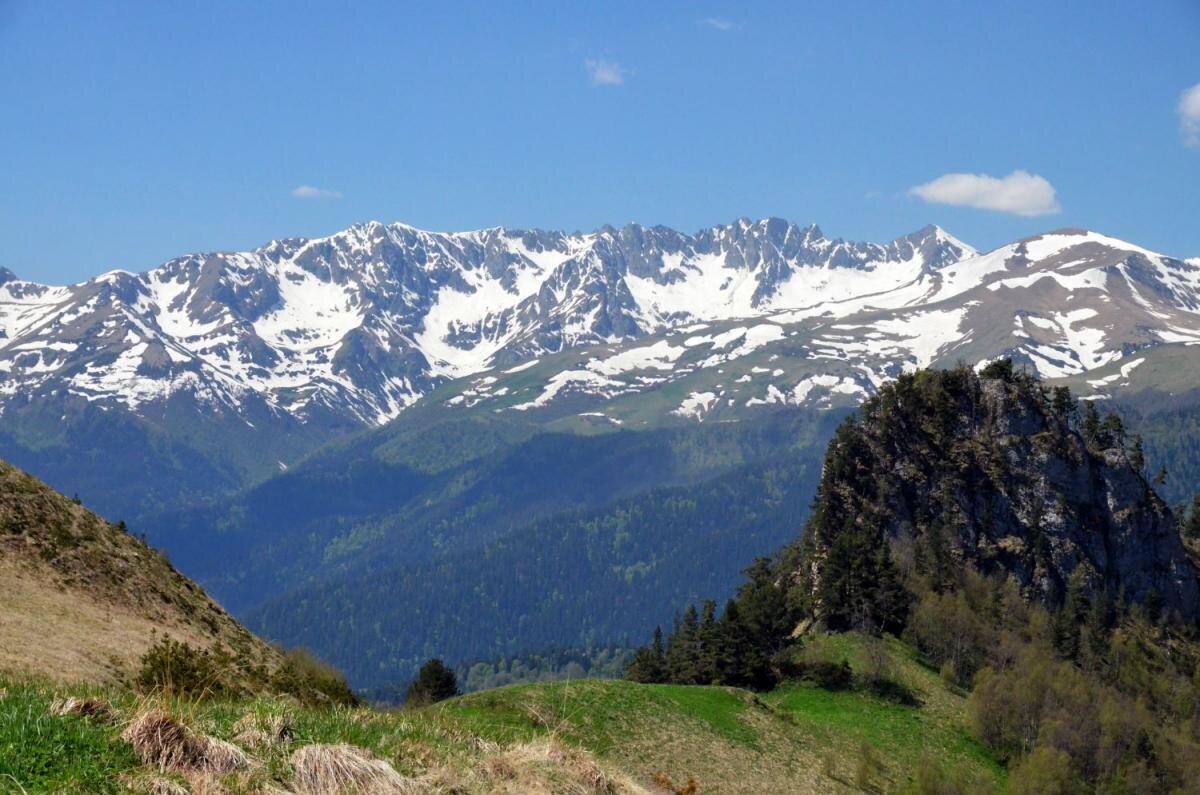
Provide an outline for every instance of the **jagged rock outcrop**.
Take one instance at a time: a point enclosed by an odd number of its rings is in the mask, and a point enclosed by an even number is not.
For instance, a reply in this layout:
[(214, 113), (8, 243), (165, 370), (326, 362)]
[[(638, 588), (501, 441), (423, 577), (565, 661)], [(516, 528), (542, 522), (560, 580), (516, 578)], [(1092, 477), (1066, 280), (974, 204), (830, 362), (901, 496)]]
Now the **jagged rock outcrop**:
[(864, 549), (879, 548), (886, 538), (897, 566), (936, 579), (966, 564), (986, 574), (1010, 574), (1029, 597), (1053, 606), (1063, 599), (1069, 579), (1077, 573), (1089, 591), (1141, 604), (1192, 624), (1200, 617), (1200, 588), (1196, 570), (1183, 545), (1176, 520), (1139, 470), (1137, 443), (1114, 414), (1102, 420), (1092, 408), (1077, 405), (1064, 388), (1048, 390), (1036, 378), (1017, 372), (1006, 359), (983, 369), (923, 370), (887, 385), (841, 428), (830, 446), (814, 511), (806, 530), (797, 578), (817, 617), (835, 612), (822, 581), (835, 573), (834, 549), (848, 549), (843, 536), (864, 539)]

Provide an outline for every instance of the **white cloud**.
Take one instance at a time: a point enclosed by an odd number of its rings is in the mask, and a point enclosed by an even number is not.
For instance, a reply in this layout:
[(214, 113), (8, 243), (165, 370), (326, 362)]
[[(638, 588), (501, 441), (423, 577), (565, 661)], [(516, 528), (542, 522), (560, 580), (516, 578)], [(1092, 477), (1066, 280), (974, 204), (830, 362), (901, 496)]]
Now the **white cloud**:
[(291, 195), (295, 198), (302, 199), (334, 199), (341, 198), (342, 194), (338, 191), (330, 190), (306, 185), (302, 185), (295, 188), (291, 191)]
[(589, 59), (584, 64), (593, 85), (601, 86), (610, 85), (623, 85), (627, 72), (620, 64), (613, 61)]
[(1200, 83), (1182, 92), (1177, 108), (1180, 120), (1185, 146), (1200, 148)]
[(728, 31), (733, 29), (735, 25), (732, 21), (721, 18), (710, 17), (701, 20), (702, 23), (713, 29), (721, 31)]
[(983, 174), (951, 173), (910, 189), (909, 193), (931, 203), (991, 210), (1029, 217), (1053, 214), (1061, 210), (1054, 187), (1043, 177), (1017, 169), (1006, 177), (998, 178)]

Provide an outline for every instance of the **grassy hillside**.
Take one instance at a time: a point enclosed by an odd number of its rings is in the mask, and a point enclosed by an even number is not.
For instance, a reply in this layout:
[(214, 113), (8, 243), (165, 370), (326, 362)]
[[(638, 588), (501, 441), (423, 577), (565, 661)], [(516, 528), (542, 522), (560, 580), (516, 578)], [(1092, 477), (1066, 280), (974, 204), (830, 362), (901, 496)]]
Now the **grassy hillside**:
[[(386, 712), (367, 708), (305, 709), (283, 700), (144, 701), (118, 690), (55, 687), (36, 683), (0, 682), (0, 790), (113, 792), (128, 784), (145, 791), (169, 781), (194, 793), (219, 784), (234, 792), (332, 790), (304, 789), (302, 777), (312, 752), (299, 750), (313, 744), (350, 744), (389, 764), (395, 775), (373, 792), (703, 792), (935, 792), (939, 781), (972, 781), (985, 792), (1004, 782), (997, 763), (968, 736), (965, 699), (917, 661), (907, 646), (890, 643), (893, 676), (909, 685), (919, 704), (910, 706), (890, 702), (856, 689), (833, 692), (796, 682), (762, 696), (734, 688), (655, 685), (593, 680), (510, 687), (462, 697), (418, 710)], [(151, 709), (165, 710), (197, 737), (214, 737), (235, 747), (221, 755), (223, 774), (185, 757), (165, 766), (147, 765), (126, 737), (138, 739), (129, 727)], [(55, 700), (67, 695), (102, 699), (115, 713), (97, 718), (52, 714)], [(865, 663), (861, 637), (843, 636), (838, 649), (858, 672)]]
[(0, 671), (21, 672), (83, 682), (104, 682), (127, 678), (158, 635), (168, 635), (203, 650), (219, 646), (248, 666), (272, 666), (281, 656), (242, 627), (196, 585), (176, 571), (167, 560), (118, 525), (107, 522), (22, 471), (0, 461)]

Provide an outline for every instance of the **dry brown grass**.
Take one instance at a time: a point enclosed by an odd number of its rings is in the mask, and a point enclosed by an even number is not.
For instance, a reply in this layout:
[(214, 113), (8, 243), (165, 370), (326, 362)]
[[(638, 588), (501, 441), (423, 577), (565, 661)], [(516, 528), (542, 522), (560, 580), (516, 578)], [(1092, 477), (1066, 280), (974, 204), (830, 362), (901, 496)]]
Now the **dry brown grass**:
[(422, 795), (432, 791), (427, 783), (402, 776), (387, 761), (379, 759), (366, 750), (348, 745), (327, 745), (315, 744), (302, 747), (291, 755), (293, 771), (292, 785), (299, 795)]
[(64, 682), (113, 683), (136, 672), (139, 659), (154, 640), (154, 629), (206, 650), (219, 642), (255, 663), (272, 667), (279, 663), (280, 654), (253, 636), (152, 549), (28, 475), (0, 461), (0, 552), (0, 671), (21, 675), (40, 675)]
[(121, 736), (129, 743), (143, 763), (162, 772), (196, 773), (223, 775), (250, 768), (250, 760), (240, 748), (224, 741), (195, 732), (161, 709), (147, 709), (138, 713)]
[(102, 723), (114, 723), (118, 717), (108, 702), (97, 698), (86, 698), (68, 697), (55, 700), (50, 706), (50, 714), (57, 716), (75, 715), (86, 718)]
[(265, 750), (286, 745), (294, 740), (294, 732), (290, 718), (286, 715), (249, 713), (239, 720), (233, 728), (235, 734), (234, 741), (243, 747), (253, 750)]
[(177, 781), (157, 775), (149, 775), (123, 778), (122, 784), (129, 790), (140, 795), (190, 795), (190, 788)]
[(489, 792), (510, 794), (525, 793), (532, 795), (641, 795), (649, 792), (624, 776), (611, 773), (602, 768), (591, 754), (565, 745), (553, 738), (544, 738), (529, 742), (513, 744), (487, 758), (481, 765), (481, 776)]

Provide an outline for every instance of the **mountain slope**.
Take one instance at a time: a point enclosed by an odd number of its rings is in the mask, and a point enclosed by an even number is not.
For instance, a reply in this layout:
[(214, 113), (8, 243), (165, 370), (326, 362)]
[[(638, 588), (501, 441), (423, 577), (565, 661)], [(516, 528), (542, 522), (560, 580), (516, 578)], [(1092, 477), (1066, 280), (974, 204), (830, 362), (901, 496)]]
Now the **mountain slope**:
[[(589, 433), (559, 432), (524, 419), (485, 413), (465, 416), (432, 404), (412, 409), (392, 424), (334, 445), (285, 474), (210, 507), (161, 514), (143, 525), (152, 539), (240, 616), (259, 616), (263, 604), (276, 619), (254, 619), (266, 636), (309, 647), (340, 667), (349, 666), (357, 684), (385, 682), (406, 676), (426, 648), (454, 648), (473, 658), (540, 648), (518, 644), (514, 622), (525, 615), (518, 637), (559, 644), (641, 631), (647, 616), (662, 610), (662, 593), (688, 593), (704, 582), (721, 591), (731, 586), (743, 561), (782, 543), (803, 515), (816, 476), (818, 455), (841, 414), (780, 408), (744, 422), (626, 431), (604, 426)], [(563, 626), (543, 598), (560, 587), (553, 574), (578, 569), (578, 580), (569, 597), (579, 619)], [(702, 574), (688, 574), (693, 528), (684, 515), (704, 524), (710, 539)], [(620, 594), (625, 609), (600, 611), (584, 595), (588, 591)], [(480, 597), (485, 605), (450, 618), (448, 605)], [(328, 627), (318, 626), (314, 614), (343, 616)], [(467, 635), (447, 627), (450, 620), (471, 623)], [(487, 593), (509, 593), (504, 607), (486, 598)], [(377, 617), (352, 621), (370, 604)], [(483, 620), (496, 607), (498, 624)], [(762, 512), (739, 509), (761, 504)], [(696, 581), (680, 592), (680, 581)]]
[(203, 650), (220, 644), (249, 665), (275, 666), (281, 655), (248, 632), (192, 582), (178, 573), (163, 557), (119, 526), (110, 524), (8, 464), (0, 463), (0, 669), (9, 673), (40, 674), (59, 680), (96, 682), (126, 679), (135, 670), (140, 657), (161, 632)]
[(612, 642), (627, 643), (670, 621), (673, 606), (708, 595), (729, 595), (745, 562), (769, 553), (793, 537), (802, 524), (819, 471), (808, 455), (749, 466), (695, 485), (660, 489), (610, 502), (602, 508), (565, 510), (517, 527), (489, 543), (414, 563), (387, 553), (269, 600), (245, 614), (247, 624), (263, 635), (313, 650), (342, 669), (354, 684), (368, 688), (408, 679), (427, 658), (438, 655), (455, 662), (514, 655), (532, 650)]

